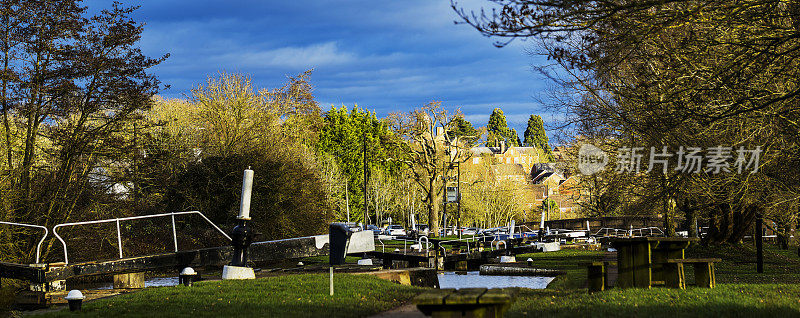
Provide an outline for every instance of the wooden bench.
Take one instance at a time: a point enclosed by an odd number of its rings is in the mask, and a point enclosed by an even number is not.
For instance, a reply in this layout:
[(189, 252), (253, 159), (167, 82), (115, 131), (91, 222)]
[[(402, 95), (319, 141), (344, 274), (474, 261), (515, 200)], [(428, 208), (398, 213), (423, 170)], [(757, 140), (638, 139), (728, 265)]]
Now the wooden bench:
[(695, 275), (695, 283), (698, 287), (713, 288), (716, 286), (715, 277), (714, 263), (722, 260), (718, 258), (708, 258), (706, 259), (667, 259), (664, 265), (664, 280), (666, 287), (674, 288), (685, 289), (686, 283), (684, 268), (684, 264), (693, 264)]
[(516, 299), (517, 288), (494, 289), (478, 288), (464, 288), (462, 289), (442, 289), (426, 292), (417, 296), (414, 301), (420, 311), (429, 316), (436, 317), (501, 317), (510, 304)]
[(588, 271), (588, 286), (589, 292), (594, 292), (601, 291), (605, 290), (608, 279), (608, 272), (607, 270), (610, 265), (616, 265), (616, 262), (605, 262), (600, 261), (596, 262), (593, 262), (586, 264)]

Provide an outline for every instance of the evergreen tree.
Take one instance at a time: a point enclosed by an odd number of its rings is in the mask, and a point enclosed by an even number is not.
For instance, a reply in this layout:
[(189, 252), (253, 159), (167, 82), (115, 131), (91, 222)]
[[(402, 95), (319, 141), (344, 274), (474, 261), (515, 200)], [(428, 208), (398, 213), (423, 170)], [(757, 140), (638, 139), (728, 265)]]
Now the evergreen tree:
[(453, 128), (448, 131), (449, 137), (452, 138), (458, 137), (470, 145), (474, 143), (478, 139), (480, 135), (479, 131), (473, 127), (472, 123), (464, 119), (462, 115), (454, 118), (453, 123)]
[[(506, 118), (503, 112), (500, 108), (495, 108), (489, 118), (489, 121), (487, 125), (487, 138), (486, 145), (488, 146), (499, 147), (502, 141), (506, 140), (510, 133), (507, 125)], [(506, 145), (510, 142), (506, 141)]]
[(508, 136), (507, 135), (508, 141), (509, 142), (507, 142), (509, 146), (518, 146), (516, 147), (522, 146), (522, 141), (521, 141), (517, 132), (516, 129), (511, 129)]
[(391, 131), (386, 123), (378, 119), (374, 112), (355, 106), (350, 110), (343, 106), (339, 108), (333, 107), (325, 114), (317, 145), (317, 150), (332, 156), (347, 179), (350, 202), (350, 207), (355, 221), (365, 221), (366, 217), (361, 214), (363, 201), (364, 169), (363, 153), (364, 139), (366, 137), (368, 173), (378, 170), (385, 175), (397, 175), (400, 163), (389, 158), (401, 158), (390, 145), (396, 143), (391, 140), (397, 138)]
[(531, 147), (535, 147), (539, 149), (552, 161), (552, 152), (549, 143), (549, 139), (546, 134), (541, 116), (535, 115), (530, 115), (527, 125), (526, 131), (524, 133), (524, 145)]

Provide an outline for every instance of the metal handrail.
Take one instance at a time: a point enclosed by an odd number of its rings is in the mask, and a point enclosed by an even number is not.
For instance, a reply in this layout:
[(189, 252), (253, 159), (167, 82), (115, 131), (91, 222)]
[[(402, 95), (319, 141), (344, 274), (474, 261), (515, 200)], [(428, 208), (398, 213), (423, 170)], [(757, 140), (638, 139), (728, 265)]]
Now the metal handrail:
[(426, 253), (426, 257), (430, 256), (429, 255), (429, 250), (430, 244), (431, 244), (426, 236), (420, 236), (418, 239), (418, 245), (419, 243), (421, 248), (422, 244), (422, 240), (423, 238), (425, 239)]
[(177, 237), (174, 217), (177, 215), (198, 214), (224, 236), (228, 239), (232, 241), (231, 237), (222, 230), (204, 215), (198, 211), (185, 211), (183, 212), (174, 212), (150, 215), (128, 217), (90, 221), (66, 223), (58, 224), (53, 227), (53, 233), (61, 243), (64, 251), (64, 260), (65, 264), (69, 264), (66, 242), (57, 234), (57, 228), (61, 227), (81, 225), (106, 223), (115, 222), (116, 224), (119, 258), (123, 258), (122, 240), (121, 236), (120, 225), (121, 220), (122, 221), (168, 216), (171, 216), (172, 220), (172, 228), (175, 253), (178, 252)]
[(44, 236), (42, 237), (37, 245), (36, 252), (36, 257), (35, 261), (38, 265), (40, 258), (40, 249), (42, 244), (49, 233), (49, 230), (45, 227), (44, 226), (28, 224), (11, 222), (0, 221), (0, 224), (19, 226), (26, 227), (43, 229), (45, 232)]

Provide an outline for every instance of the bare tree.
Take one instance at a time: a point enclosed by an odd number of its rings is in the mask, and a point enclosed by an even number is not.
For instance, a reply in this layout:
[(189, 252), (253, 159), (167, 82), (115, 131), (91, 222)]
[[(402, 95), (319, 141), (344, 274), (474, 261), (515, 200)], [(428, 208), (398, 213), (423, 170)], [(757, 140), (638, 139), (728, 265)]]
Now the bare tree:
[(424, 195), (424, 199), (428, 212), (428, 221), (431, 231), (431, 236), (439, 236), (440, 209), (445, 182), (443, 178), (455, 168), (454, 164), (464, 162), (470, 158), (471, 154), (463, 143), (459, 142), (457, 138), (449, 138), (447, 132), (455, 128), (457, 118), (461, 116), (459, 111), (451, 112), (441, 108), (441, 102), (433, 101), (422, 107), (407, 113), (393, 113), (389, 115), (393, 130), (403, 138), (404, 142), (401, 147), (406, 155), (406, 159), (402, 161), (409, 169)]

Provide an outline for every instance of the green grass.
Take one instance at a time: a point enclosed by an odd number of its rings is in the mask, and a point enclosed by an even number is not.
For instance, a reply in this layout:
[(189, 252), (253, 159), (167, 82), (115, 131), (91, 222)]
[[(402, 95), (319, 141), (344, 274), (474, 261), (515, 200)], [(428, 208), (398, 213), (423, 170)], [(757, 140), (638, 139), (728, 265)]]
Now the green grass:
[[(311, 264), (315, 263), (320, 264), (329, 264), (329, 256), (325, 255), (323, 256), (318, 256), (303, 258), (304, 259), (300, 260), (306, 264)], [(362, 257), (352, 256), (346, 256), (345, 259), (345, 263), (348, 264), (356, 264), (361, 258)]]
[(584, 264), (594, 261), (602, 260), (606, 252), (596, 251), (578, 250), (573, 249), (569, 250), (562, 250), (553, 252), (522, 254), (516, 256), (517, 261), (524, 261), (529, 258), (533, 258), (533, 267), (547, 269), (565, 270), (567, 274), (556, 277), (548, 286), (548, 290), (559, 290), (576, 289), (585, 287), (587, 274), (587, 268)]
[(674, 318), (679, 317), (800, 317), (800, 286), (791, 284), (719, 284), (717, 288), (709, 289), (690, 287), (685, 290), (662, 288), (654, 288), (649, 290), (635, 289), (614, 289), (589, 295), (585, 290), (579, 291), (545, 291), (533, 293), (529, 292), (512, 305), (506, 317), (656, 317)]
[(719, 283), (800, 283), (800, 258), (796, 253), (796, 247), (789, 250), (782, 250), (771, 244), (764, 244), (764, 273), (756, 273), (756, 252), (752, 244), (743, 244), (739, 245), (724, 245), (709, 247), (697, 245), (689, 247), (686, 252), (686, 258), (721, 258), (722, 262), (715, 264), (717, 281)]
[[(541, 316), (546, 317), (766, 317), (800, 317), (800, 259), (790, 251), (779, 250), (772, 245), (765, 244), (765, 270), (763, 274), (755, 273), (755, 251), (750, 245), (694, 246), (687, 249), (686, 257), (720, 257), (723, 261), (716, 264), (717, 287), (713, 289), (690, 287), (684, 290), (655, 287), (651, 289), (614, 289), (591, 294), (586, 289), (586, 269), (582, 264), (602, 258), (603, 252), (575, 250), (563, 250), (558, 252), (529, 254), (518, 256), (518, 261), (532, 257), (536, 267), (567, 270), (568, 274), (558, 278), (544, 290), (522, 290), (520, 297), (509, 310), (507, 317)], [(690, 266), (687, 270), (687, 281), (693, 281), (692, 270)]]
[(138, 292), (90, 302), (84, 304), (83, 311), (77, 314), (64, 310), (35, 317), (189, 317), (195, 318), (202, 317), (363, 317), (397, 307), (423, 290), (422, 288), (400, 285), (367, 275), (356, 275), (339, 274), (335, 275), (335, 296), (329, 296), (328, 274), (304, 274), (283, 276), (241, 281), (217, 281), (201, 282), (192, 287), (173, 287), (149, 288)]
[[(607, 258), (607, 252), (579, 250), (564, 250), (556, 252), (517, 255), (519, 262), (532, 257), (535, 267), (564, 270), (568, 274), (557, 277), (545, 290), (522, 289), (518, 299), (507, 312), (506, 317), (703, 317), (800, 317), (800, 259), (794, 250), (785, 251), (765, 243), (765, 274), (755, 273), (755, 252), (751, 245), (694, 246), (687, 249), (686, 257), (718, 257), (724, 260), (716, 264), (717, 287), (713, 289), (690, 287), (684, 290), (655, 287), (651, 289), (615, 289), (589, 294), (586, 287), (586, 263)], [(202, 282), (191, 288), (179, 287), (151, 288), (139, 292), (87, 303), (83, 313), (73, 314), (65, 311), (46, 314), (41, 317), (193, 317), (362, 317), (390, 309), (400, 305), (426, 289), (399, 285), (364, 275), (357, 276), (342, 274), (336, 276), (336, 297), (328, 296), (326, 273), (274, 277), (249, 281)], [(692, 271), (690, 266), (687, 270), (687, 281), (693, 282)]]
[(2, 288), (0, 288), (0, 317), (10, 316), (9, 307), (10, 309), (15, 298), (14, 293), (16, 288), (12, 286), (8, 286), (10, 281), (8, 280), (3, 280)]

